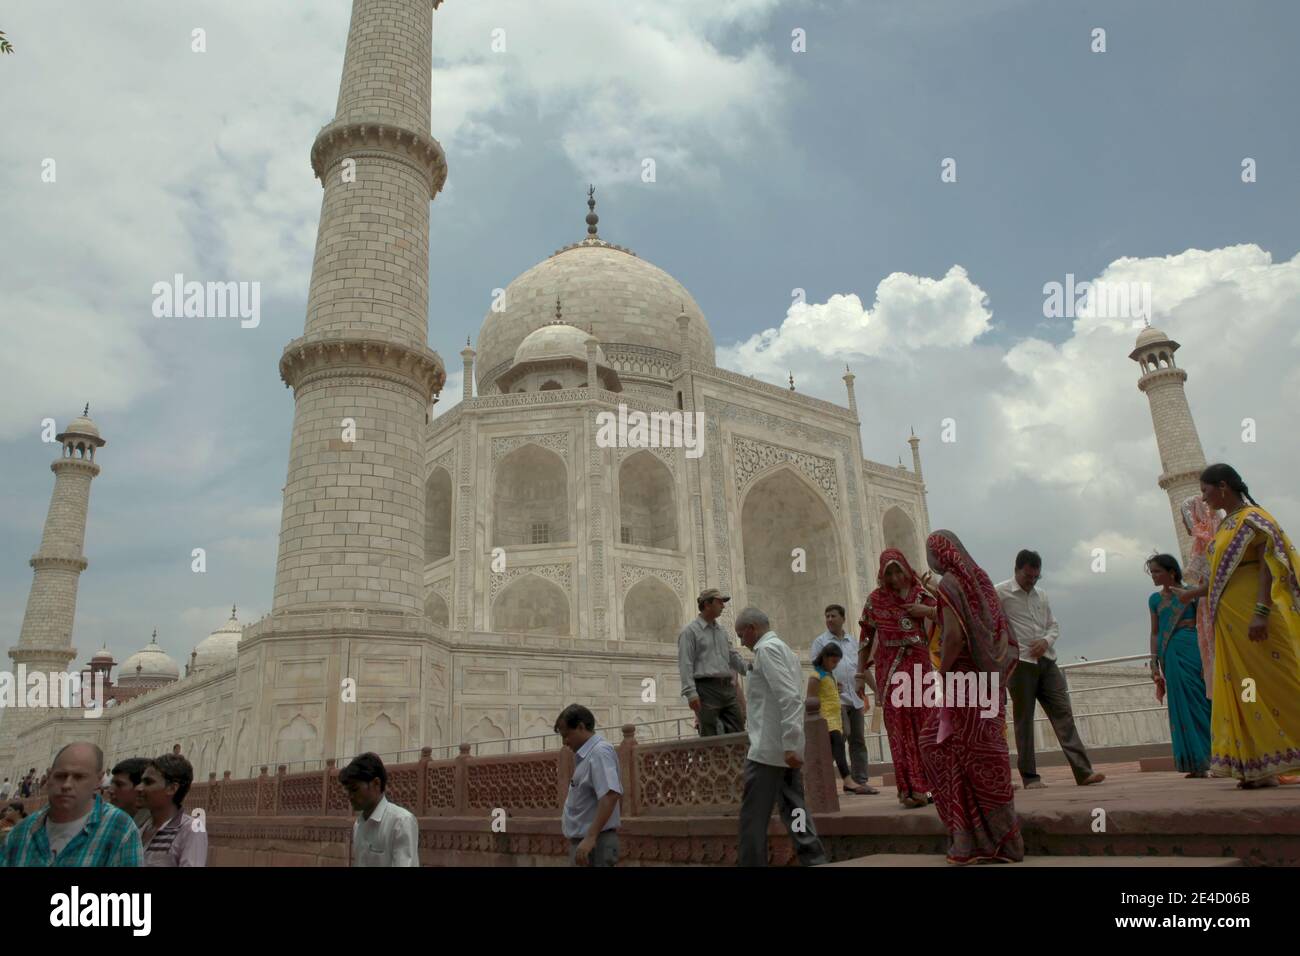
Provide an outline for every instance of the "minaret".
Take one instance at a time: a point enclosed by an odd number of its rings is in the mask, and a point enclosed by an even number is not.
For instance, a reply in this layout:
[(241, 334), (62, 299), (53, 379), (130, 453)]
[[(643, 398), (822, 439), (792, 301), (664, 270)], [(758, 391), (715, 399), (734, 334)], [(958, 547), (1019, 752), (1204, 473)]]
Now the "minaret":
[(1187, 373), (1175, 365), (1173, 354), (1181, 346), (1163, 332), (1148, 326), (1138, 336), (1135, 349), (1128, 356), (1140, 365), (1142, 373), (1137, 386), (1148, 397), (1162, 468), (1158, 483), (1167, 493), (1184, 568), (1190, 557), (1190, 542), (1181, 517), (1180, 505), (1186, 498), (1200, 493), (1199, 476), (1206, 466), (1204, 454), (1184, 391)]
[(855, 376), (846, 364), (846, 374), (842, 377), (846, 387), (849, 408), (857, 417), (858, 413), (854, 384)]
[[(335, 119), (320, 131), (311, 149), (311, 165), (324, 191), (303, 336), (287, 344), (280, 362), (281, 377), (294, 391), (295, 406), (271, 619), (249, 629), (244, 643), (252, 647), (269, 634), (279, 642), (273, 656), (292, 653), (285, 641), (334, 641), (339, 654), (349, 650), (338, 642), (427, 634), (429, 626), (423, 612), (425, 414), (446, 380), (442, 359), (428, 347), (429, 204), (445, 183), (447, 168), (442, 148), (430, 134), (432, 12), (442, 0), (354, 0)], [(327, 756), (346, 751), (354, 742), (343, 738), (344, 715), (338, 711), (338, 679), (321, 675), (299, 689), (324, 709), (316, 740)], [(256, 742), (257, 760), (270, 756), (275, 728)], [(263, 671), (263, 699), (272, 695), (274, 675)], [(264, 728), (280, 719), (266, 708), (261, 715)]]
[[(88, 413), (88, 404), (81, 417), (75, 418), (64, 432), (56, 436), (60, 446), (60, 456), (50, 467), (56, 478), (38, 553), (29, 560), (34, 575), (17, 645), (7, 651), (13, 663), (17, 691), (22, 692), (23, 682), (17, 669), (23, 664), (27, 673), (63, 673), (76, 653), (72, 641), (79, 577), (87, 566), (83, 550), (91, 481), (101, 472), (95, 453), (106, 444)], [(0, 776), (13, 769), (8, 766), (15, 755), (19, 734), (31, 724), (50, 716), (50, 711), (15, 707), (0, 713), (0, 769)]]
[(915, 434), (913, 429), (908, 440), (911, 449), (914, 471), (918, 481), (921, 485), (920, 494), (921, 513), (924, 526), (922, 533), (923, 540), (929, 536), (930, 530), (930, 521), (928, 513), (928, 502), (924, 482), (919, 449), (920, 439)]
[(460, 353), (463, 365), (463, 376), (462, 401), (470, 401), (473, 396), (473, 368), (476, 352), (471, 346), (469, 337), (467, 336), (466, 346)]

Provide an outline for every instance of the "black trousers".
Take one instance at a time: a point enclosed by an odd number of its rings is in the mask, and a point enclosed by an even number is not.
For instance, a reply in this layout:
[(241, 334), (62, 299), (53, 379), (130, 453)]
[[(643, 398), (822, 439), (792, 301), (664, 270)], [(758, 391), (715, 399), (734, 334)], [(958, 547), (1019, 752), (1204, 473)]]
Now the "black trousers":
[(1034, 737), (1035, 703), (1041, 705), (1051, 724), (1077, 782), (1081, 782), (1093, 773), (1093, 768), (1075, 726), (1066, 679), (1056, 662), (1040, 657), (1036, 663), (1020, 660), (1011, 677), (1008, 690), (1014, 707), (1014, 718), (1018, 757), (1018, 769), (1024, 782), (1029, 783), (1037, 780)]
[(700, 737), (739, 732), (745, 730), (745, 721), (741, 712), (733, 678), (696, 678), (696, 689), (701, 704), (698, 716), (700, 727)]
[(772, 812), (776, 808), (794, 846), (799, 863), (805, 866), (820, 865), (828, 862), (805, 803), (801, 771), (783, 766), (774, 766), (747, 760), (744, 766), (742, 803), (739, 818), (738, 866), (767, 866), (767, 831)]

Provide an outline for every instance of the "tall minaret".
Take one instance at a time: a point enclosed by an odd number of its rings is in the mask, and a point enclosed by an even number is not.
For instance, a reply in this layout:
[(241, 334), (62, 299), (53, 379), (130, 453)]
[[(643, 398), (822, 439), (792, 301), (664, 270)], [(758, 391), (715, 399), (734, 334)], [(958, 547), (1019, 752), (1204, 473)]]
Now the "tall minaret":
[[(81, 417), (75, 418), (64, 432), (56, 436), (60, 446), (60, 457), (50, 465), (56, 477), (39, 551), (30, 561), (34, 575), (17, 645), (8, 651), (16, 673), (21, 663), (28, 673), (63, 673), (76, 653), (71, 643), (80, 573), (88, 566), (83, 551), (91, 481), (100, 471), (95, 452), (106, 444), (88, 413), (88, 404)], [(48, 712), (14, 707), (0, 714), (0, 775), (14, 777), (12, 764), (19, 734), (32, 723), (50, 717)], [(23, 682), (16, 680), (16, 688), (21, 692)]]
[(1190, 540), (1183, 523), (1180, 508), (1186, 498), (1200, 493), (1199, 476), (1206, 466), (1206, 460), (1184, 391), (1187, 372), (1176, 366), (1173, 356), (1180, 345), (1161, 331), (1148, 326), (1138, 336), (1135, 349), (1128, 356), (1140, 365), (1142, 373), (1137, 385), (1148, 397), (1162, 468), (1158, 483), (1168, 494), (1183, 566), (1187, 564), (1190, 554)]
[[(303, 336), (288, 344), (280, 361), (281, 378), (294, 390), (295, 407), (271, 620), (248, 631), (245, 643), (256, 644), (270, 633), (280, 642), (276, 655), (292, 653), (285, 640), (329, 641), (346, 657), (345, 641), (416, 635), (430, 631), (424, 612), (424, 450), (426, 413), (445, 381), (443, 361), (428, 346), (429, 205), (445, 183), (447, 168), (442, 148), (430, 134), (432, 12), (442, 0), (354, 0), (335, 119), (320, 131), (311, 149), (311, 163), (324, 192)], [(337, 710), (338, 683), (324, 674), (299, 687), (304, 697), (319, 694), (320, 722), (304, 711), (327, 757), (348, 749), (353, 728)], [(271, 756), (277, 715), (266, 711), (254, 760)], [(269, 697), (274, 675), (262, 677)]]

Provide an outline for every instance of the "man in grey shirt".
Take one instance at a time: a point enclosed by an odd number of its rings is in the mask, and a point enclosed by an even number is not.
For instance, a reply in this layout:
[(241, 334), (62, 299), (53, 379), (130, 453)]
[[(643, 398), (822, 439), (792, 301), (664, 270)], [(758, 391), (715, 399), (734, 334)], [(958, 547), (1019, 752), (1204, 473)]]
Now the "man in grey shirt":
[(745, 728), (745, 720), (737, 692), (737, 675), (745, 674), (749, 667), (716, 621), (730, 598), (714, 587), (701, 592), (697, 599), (698, 617), (685, 626), (678, 638), (679, 669), (682, 693), (697, 716), (701, 736), (742, 732)]
[(617, 831), (620, 824), (620, 805), (622, 793), (618, 755), (613, 746), (594, 730), (595, 720), (590, 710), (576, 703), (564, 708), (553, 728), (562, 738), (564, 744), (575, 752), (575, 766), (562, 814), (562, 832), (570, 843), (570, 862), (574, 865), (599, 867), (614, 866), (618, 860), (619, 847)]

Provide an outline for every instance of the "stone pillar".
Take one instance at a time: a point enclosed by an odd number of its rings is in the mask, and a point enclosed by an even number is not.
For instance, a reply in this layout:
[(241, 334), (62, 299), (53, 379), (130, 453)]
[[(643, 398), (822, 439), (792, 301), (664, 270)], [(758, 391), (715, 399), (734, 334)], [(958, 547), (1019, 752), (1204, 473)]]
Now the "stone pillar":
[(1184, 390), (1187, 372), (1175, 366), (1173, 354), (1181, 346), (1161, 331), (1148, 327), (1138, 337), (1137, 346), (1129, 357), (1140, 365), (1142, 373), (1137, 386), (1148, 398), (1162, 469), (1158, 482), (1168, 496), (1182, 564), (1185, 568), (1191, 556), (1191, 541), (1181, 518), (1181, 504), (1188, 497), (1200, 494), (1199, 476), (1206, 466), (1206, 460)]
[[(100, 473), (95, 451), (107, 444), (90, 418), (87, 412), (72, 421), (64, 432), (56, 436), (61, 456), (49, 466), (56, 476), (38, 553), (28, 561), (34, 572), (18, 642), (7, 652), (13, 663), (17, 693), (23, 693), (23, 683), (18, 671), (20, 664), (29, 673), (63, 673), (75, 655), (72, 638), (80, 573), (88, 566), (83, 550), (91, 481)], [(19, 735), (31, 725), (51, 717), (51, 710), (13, 707), (0, 712), (0, 775), (17, 781), (16, 768), (10, 766), (16, 756)]]
[[(429, 132), (433, 0), (354, 0), (335, 119), (320, 131), (311, 149), (311, 165), (324, 190), (303, 335), (286, 346), (278, 367), (285, 384), (293, 389), (295, 406), (271, 616), (246, 631), (240, 652), (250, 652), (266, 641), (257, 678), (255, 760), (274, 760), (276, 735), (290, 707), (302, 709), (317, 731), (318, 757), (353, 750), (361, 729), (338, 700), (340, 667), (351, 666), (358, 646), (398, 639), (393, 653), (416, 654), (414, 646), (432, 634), (423, 610), (425, 435), (428, 409), (446, 380), (442, 360), (428, 346), (429, 203), (446, 182), (444, 151)], [(301, 656), (325, 653), (337, 666), (299, 667)], [(417, 676), (395, 692), (422, 692)], [(281, 671), (298, 674), (287, 683)]]

